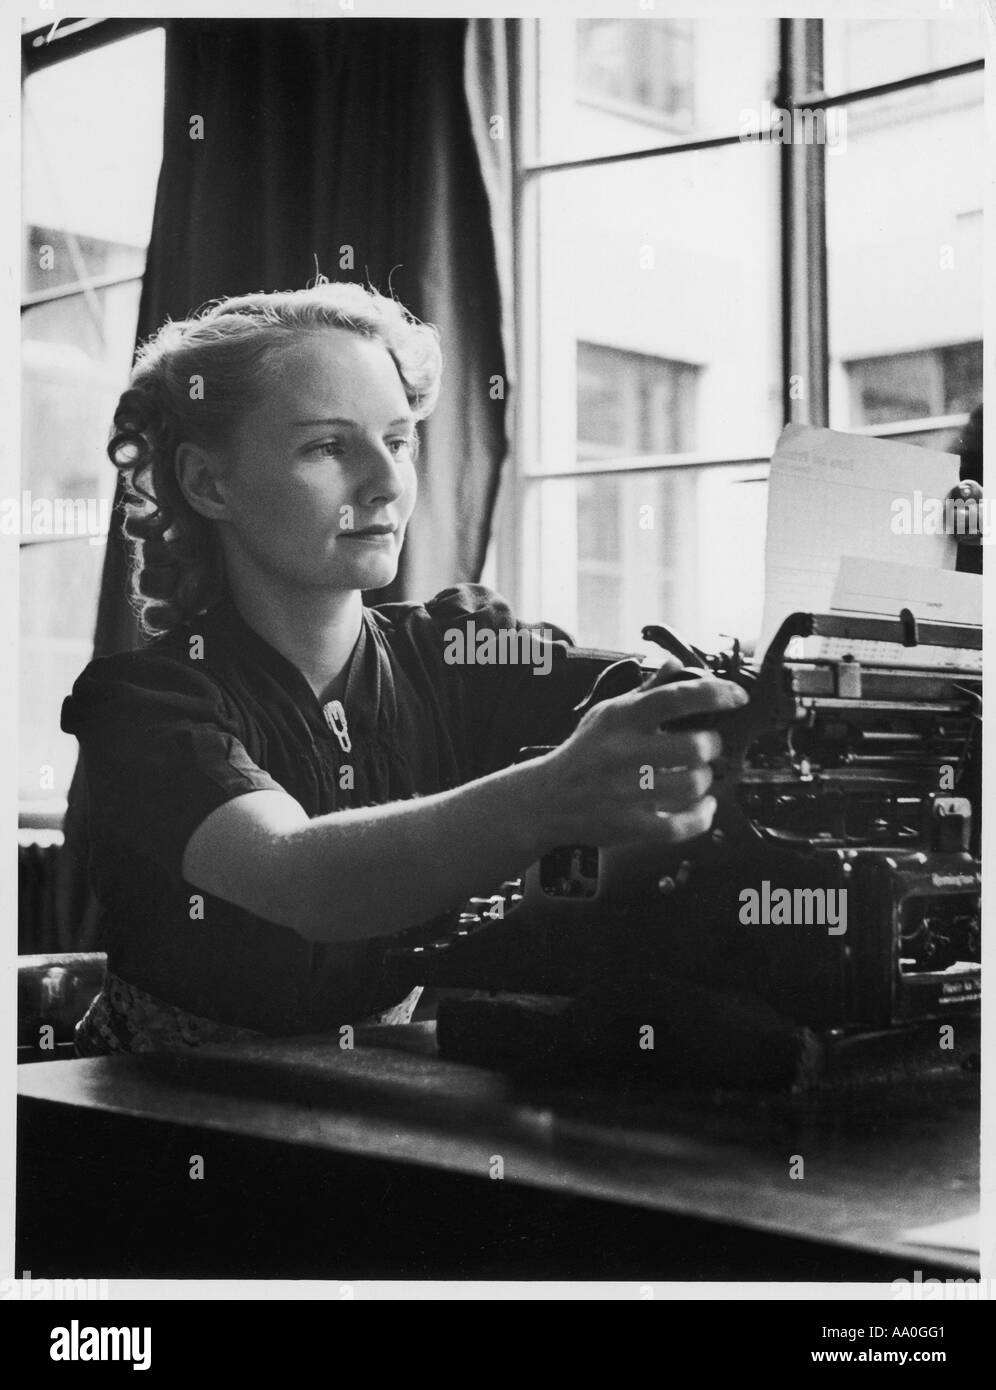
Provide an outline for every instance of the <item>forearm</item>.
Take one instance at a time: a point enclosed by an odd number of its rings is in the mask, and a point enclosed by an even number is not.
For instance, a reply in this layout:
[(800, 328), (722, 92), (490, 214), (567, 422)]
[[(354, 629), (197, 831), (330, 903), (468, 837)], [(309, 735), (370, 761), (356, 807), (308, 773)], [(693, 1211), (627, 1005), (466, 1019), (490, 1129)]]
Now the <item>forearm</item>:
[[(746, 694), (728, 682), (704, 678), (620, 696), (588, 709), (570, 738), (551, 752), (443, 793), (310, 819), (301, 805), (283, 792), (267, 790), (226, 802), (202, 822), (187, 844), (181, 871), (190, 884), (318, 942), (344, 942), (389, 935), (434, 918), (524, 868), (554, 845), (578, 843), (605, 846), (650, 839), (676, 843), (706, 832), (712, 822), (716, 801), (706, 795), (722, 742), (715, 730), (662, 732), (669, 723), (742, 705)], [(656, 776), (644, 781), (648, 767)]]
[(557, 840), (557, 818), (551, 810), (546, 760), (541, 759), (504, 770), (452, 790), (401, 802), (325, 815), (283, 834), (275, 849), (276, 871), (287, 890), (285, 922), (311, 941), (349, 941), (386, 935), (431, 919), (522, 870)]

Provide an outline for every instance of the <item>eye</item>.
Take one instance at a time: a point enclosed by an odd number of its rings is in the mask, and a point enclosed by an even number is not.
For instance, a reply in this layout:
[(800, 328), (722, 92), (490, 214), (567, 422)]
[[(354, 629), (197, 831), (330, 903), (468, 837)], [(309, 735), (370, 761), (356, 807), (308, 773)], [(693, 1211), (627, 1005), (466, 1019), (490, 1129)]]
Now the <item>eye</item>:
[(388, 440), (386, 445), (391, 451), (397, 455), (405, 451), (410, 451), (414, 442), (411, 437), (405, 437)]
[(319, 442), (307, 448), (306, 453), (310, 456), (322, 458), (329, 458), (339, 455), (342, 451), (342, 445), (341, 441), (336, 439)]

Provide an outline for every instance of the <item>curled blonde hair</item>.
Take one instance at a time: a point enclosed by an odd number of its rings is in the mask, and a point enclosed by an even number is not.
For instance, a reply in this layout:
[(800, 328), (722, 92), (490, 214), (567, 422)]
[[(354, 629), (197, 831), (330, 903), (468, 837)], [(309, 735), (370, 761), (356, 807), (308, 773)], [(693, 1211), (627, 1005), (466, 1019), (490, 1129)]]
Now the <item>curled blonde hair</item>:
[[(438, 397), (442, 362), (437, 329), (418, 320), (395, 299), (354, 283), (320, 280), (312, 287), (295, 291), (253, 294), (219, 300), (189, 319), (168, 322), (139, 348), (129, 385), (118, 402), (107, 453), (125, 479), (124, 532), (129, 545), (131, 601), (145, 636), (156, 636), (205, 610), (224, 590), (222, 552), (215, 526), (192, 508), (176, 480), (176, 448), (186, 441), (209, 449), (226, 446), (238, 417), (252, 406), (274, 372), (278, 355), (304, 333), (335, 326), (382, 342), (394, 362), (416, 421), (429, 417)], [(194, 377), (204, 383), (203, 391), (193, 390)]]

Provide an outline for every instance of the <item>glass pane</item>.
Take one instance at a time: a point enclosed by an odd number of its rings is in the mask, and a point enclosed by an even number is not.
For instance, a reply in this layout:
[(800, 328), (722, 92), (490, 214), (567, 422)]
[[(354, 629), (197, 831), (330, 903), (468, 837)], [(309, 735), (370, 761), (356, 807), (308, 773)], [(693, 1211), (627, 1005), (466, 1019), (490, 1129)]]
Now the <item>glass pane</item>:
[(113, 491), (115, 471), (104, 453), (111, 417), (131, 365), (141, 285), (137, 281), (31, 306), (22, 316), (22, 483), (38, 498), (110, 496)]
[(543, 18), (538, 25), (538, 88), (536, 150), (542, 162), (651, 148), (719, 134), (738, 134), (745, 119), (742, 108), (760, 112), (764, 100), (773, 98), (777, 68), (777, 26), (774, 21), (729, 14), (713, 21), (651, 16), (614, 19)]
[(956, 10), (953, 3), (949, 12), (942, 11), (937, 18), (827, 18), (824, 22), (824, 73), (826, 90), (832, 92), (855, 90), (982, 58), (984, 54), (984, 37), (978, 14), (961, 13), (962, 5)]
[(982, 397), (983, 209), (986, 167), (981, 74), (972, 74), (847, 107), (844, 148), (827, 153), (828, 261), (831, 364), (831, 427), (843, 429), (968, 413)]
[(580, 460), (700, 453), (717, 458), (769, 457), (782, 422), (779, 333), (778, 145), (749, 144), (539, 176), (539, 442), (528, 471), (570, 472)]
[[(21, 535), (21, 752), (20, 791), (22, 802), (63, 801), (75, 763), (77, 743), (58, 729), (62, 701), (90, 657), (106, 531), (116, 475), (104, 452), (113, 410), (131, 365), (141, 286), (138, 280), (32, 304), (22, 315), (22, 495), (17, 527)], [(107, 275), (142, 275), (162, 147), (163, 35), (155, 30), (54, 65), (28, 79), (25, 89), (24, 158), (24, 286), (28, 294)]]
[[(563, 625), (583, 645), (640, 653), (660, 650), (641, 641), (643, 625), (663, 622), (692, 644), (711, 651), (730, 646), (729, 635), (750, 646), (760, 631), (763, 602), (764, 546), (766, 514), (766, 468), (755, 463), (715, 467), (666, 468), (654, 471), (547, 480), (532, 484), (527, 514), (531, 516), (538, 568), (536, 577), (537, 609), (541, 619)], [(735, 553), (736, 565), (726, 562)]]
[(111, 417), (130, 367), (141, 286), (136, 282), (34, 306), (22, 315), (22, 344), (21, 669), (21, 798), (29, 801), (65, 799), (74, 764), (77, 743), (59, 730), (61, 702), (90, 658), (102, 562), (116, 472), (104, 453)]
[(92, 640), (104, 547), (85, 538), (26, 545), (21, 550), (20, 581), (21, 603), (20, 678), (21, 721), (19, 798), (23, 802), (64, 802), (78, 753), (77, 741), (59, 728), (62, 701), (92, 656)]
[(153, 30), (55, 64), (31, 76), (24, 85), (23, 142), (24, 291), (28, 294), (97, 275), (142, 273), (150, 231), (162, 141), (164, 35), (161, 30)]

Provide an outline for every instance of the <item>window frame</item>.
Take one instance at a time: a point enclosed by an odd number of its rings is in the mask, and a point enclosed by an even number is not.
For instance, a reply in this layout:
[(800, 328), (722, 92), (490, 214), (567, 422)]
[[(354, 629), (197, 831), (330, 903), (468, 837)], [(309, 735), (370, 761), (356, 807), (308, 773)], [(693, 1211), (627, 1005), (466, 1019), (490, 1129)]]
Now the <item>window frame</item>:
[[(157, 19), (117, 19), (67, 20), (49, 23), (24, 32), (21, 36), (22, 63), (21, 70), (22, 101), (24, 85), (30, 77), (52, 66), (149, 31), (169, 28), (169, 20)], [(140, 284), (145, 276), (143, 272), (95, 275), (64, 283), (47, 290), (20, 293), (19, 300), (21, 316), (37, 306), (75, 298), (82, 299), (94, 293), (128, 284)], [(26, 799), (18, 795), (18, 826), (28, 843), (37, 840), (36, 832), (60, 836), (67, 804), (63, 799)], [(91, 543), (91, 537), (76, 535), (51, 535), (41, 539), (21, 538), (19, 549), (37, 545), (81, 545)]]
[[(169, 21), (162, 19), (131, 20), (89, 19), (58, 21), (24, 32), (21, 37), (22, 61), (21, 88), (35, 74), (53, 65), (151, 30), (167, 28)], [(92, 276), (59, 285), (47, 290), (20, 294), (20, 311), (22, 315), (37, 305), (85, 295), (93, 291), (141, 281), (145, 272), (127, 274)]]
[[(830, 349), (829, 338), (825, 148), (815, 143), (782, 143), (780, 173), (782, 405), (783, 422), (828, 427)], [(510, 39), (512, 130), (512, 199), (514, 318), (519, 327), (515, 345), (515, 379), (521, 383), (538, 381), (540, 348), (536, 331), (525, 331), (523, 325), (537, 321), (540, 304), (538, 191), (542, 180), (559, 172), (639, 160), (678, 157), (683, 153), (742, 143), (740, 132), (604, 155), (555, 160), (534, 159), (527, 148), (525, 131), (537, 129), (539, 21), (522, 19)], [(535, 548), (538, 492), (544, 480), (673, 467), (713, 467), (754, 463), (765, 475), (769, 460), (748, 456), (693, 455), (589, 460), (552, 473), (536, 466), (540, 424), (538, 392), (521, 390), (516, 407), (500, 507), (495, 529), (494, 572), (499, 587), (520, 611), (538, 591)], [(772, 108), (826, 111), (985, 70), (984, 57), (867, 86), (829, 93), (823, 82), (823, 18), (778, 19), (778, 80)], [(910, 434), (942, 436), (967, 422), (967, 414), (861, 427), (853, 432), (888, 439), (901, 439)], [(803, 399), (792, 398), (790, 378), (803, 373), (808, 386)]]
[[(22, 100), (24, 86), (29, 78), (49, 67), (148, 31), (167, 28), (168, 21), (161, 19), (133, 20), (87, 19), (56, 22), (25, 31), (21, 37), (22, 59)], [(37, 306), (74, 298), (83, 298), (97, 291), (142, 282), (145, 269), (139, 272), (90, 276), (58, 285), (49, 290), (21, 293), (19, 303), (21, 316)], [(73, 536), (45, 537), (44, 544), (79, 544), (84, 538)], [(72, 231), (65, 233), (71, 239)]]

